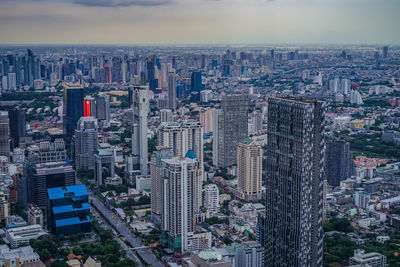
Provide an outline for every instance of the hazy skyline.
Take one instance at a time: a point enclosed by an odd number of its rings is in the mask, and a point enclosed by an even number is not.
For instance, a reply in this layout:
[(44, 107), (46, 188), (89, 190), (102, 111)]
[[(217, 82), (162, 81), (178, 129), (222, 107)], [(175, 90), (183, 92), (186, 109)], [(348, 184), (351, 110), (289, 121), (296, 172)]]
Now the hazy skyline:
[(271, 43), (322, 43), (345, 44), (381, 44), (396, 45), (400, 44), (400, 16), (400, 1), (395, 0), (229, 0), (0, 0), (0, 44), (172, 44)]

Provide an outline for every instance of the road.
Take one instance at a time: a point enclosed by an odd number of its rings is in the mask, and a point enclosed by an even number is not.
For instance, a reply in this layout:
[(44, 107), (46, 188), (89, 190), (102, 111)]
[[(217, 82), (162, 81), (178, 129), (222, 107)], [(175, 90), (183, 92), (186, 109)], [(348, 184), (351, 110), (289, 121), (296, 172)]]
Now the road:
[(103, 218), (97, 210), (92, 205), (91, 212), (94, 216), (95, 216), (99, 223), (102, 223), (103, 228), (107, 230), (112, 230), (114, 234), (114, 240), (116, 240), (124, 249), (127, 252), (126, 256), (137, 263), (139, 267), (143, 267), (143, 266), (140, 259), (136, 256), (134, 252), (129, 250), (131, 248), (124, 243), (117, 235), (115, 231), (111, 225), (105, 220)]
[[(112, 226), (118, 233), (125, 237), (128, 242), (132, 248), (145, 246), (141, 243), (141, 239), (135, 236), (130, 230), (127, 225), (119, 220), (112, 211), (111, 211), (104, 205), (102, 201), (95, 196), (91, 197), (92, 204), (99, 212)], [(140, 258), (145, 262), (146, 266), (158, 267), (162, 267), (164, 266), (149, 250), (145, 248), (140, 249), (136, 250), (137, 255), (140, 255)], [(134, 254), (133, 252), (127, 251), (130, 253)]]

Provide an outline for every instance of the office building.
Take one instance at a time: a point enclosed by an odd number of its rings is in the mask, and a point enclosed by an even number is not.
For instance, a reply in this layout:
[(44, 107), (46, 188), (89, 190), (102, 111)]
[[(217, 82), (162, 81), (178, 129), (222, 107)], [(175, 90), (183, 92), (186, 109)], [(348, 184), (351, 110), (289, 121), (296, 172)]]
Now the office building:
[(164, 159), (172, 158), (174, 155), (173, 151), (167, 147), (162, 147), (158, 146), (156, 151), (152, 153), (150, 165), (151, 189), (151, 217), (152, 221), (158, 224), (161, 224), (161, 218), (162, 194), (161, 190), (162, 186), (163, 176), (162, 172), (166, 164), (163, 160)]
[(132, 146), (132, 153), (138, 168), (136, 169), (140, 169), (141, 175), (148, 175), (148, 141), (147, 134), (148, 128), (147, 123), (147, 119), (149, 111), (149, 94), (148, 87), (144, 86), (139, 87), (134, 87), (132, 96), (133, 98), (132, 102), (133, 116), (133, 123)]
[(39, 158), (39, 163), (61, 162), (65, 162), (67, 158), (66, 153), (65, 144), (63, 139), (57, 139), (52, 143), (48, 141), (40, 142), (38, 148), (37, 155)]
[(77, 129), (75, 131), (74, 149), (75, 157), (75, 164), (77, 170), (94, 170), (94, 155), (97, 151), (98, 145), (98, 122), (96, 118), (92, 117), (81, 117), (78, 123)]
[(367, 193), (363, 191), (356, 191), (354, 195), (354, 202), (357, 207), (366, 209), (369, 204), (370, 200), (370, 194)]
[(388, 58), (388, 54), (389, 48), (388, 46), (384, 46), (383, 49), (383, 58)]
[(261, 199), (262, 193), (262, 162), (263, 152), (261, 147), (258, 143), (253, 140), (246, 138), (241, 141), (238, 146), (237, 151), (237, 167), (238, 185), (238, 189), (241, 193), (243, 198), (250, 200), (256, 200)]
[(209, 184), (207, 185), (206, 185), (203, 191), (204, 193), (204, 205), (203, 205), (207, 210), (209, 214), (209, 216), (213, 216), (214, 215), (220, 211), (219, 196), (219, 190), (216, 184)]
[(168, 108), (175, 111), (177, 103), (176, 102), (177, 97), (176, 88), (176, 74), (173, 72), (169, 72), (168, 75)]
[(191, 91), (197, 92), (200, 93), (203, 89), (202, 79), (202, 75), (200, 71), (193, 71), (191, 77)]
[(6, 245), (0, 245), (0, 266), (9, 267), (26, 267), (30, 266), (35, 267), (45, 267), (45, 265), (41, 262), (40, 257), (33, 249), (31, 246), (27, 246), (21, 247), (15, 249), (11, 249)]
[(0, 156), (4, 156), (9, 157), (10, 155), (10, 146), (9, 137), (10, 139), (9, 120), (8, 113), (5, 111), (0, 111)]
[(309, 266), (315, 267), (322, 266), (323, 240), (322, 218), (323, 214), (323, 185), (325, 158), (324, 129), (325, 122), (324, 103), (319, 101), (293, 98), (268, 98), (268, 137), (266, 172), (266, 204), (265, 262), (272, 266)]
[(248, 133), (248, 95), (222, 95), (222, 104), (221, 102), (222, 109), (218, 110), (215, 110), (214, 118), (213, 153), (213, 165), (220, 167), (227, 167), (236, 164), (237, 148), (240, 141), (247, 137)]
[[(165, 163), (165, 167), (163, 171), (162, 196), (161, 218), (162, 224), (162, 238), (164, 243), (175, 252), (179, 252), (194, 251), (211, 247), (211, 238), (210, 233), (195, 233), (195, 227), (194, 223), (195, 217), (195, 211), (194, 207), (198, 197), (201, 196), (201, 189), (197, 185), (198, 181), (201, 180), (200, 173), (199, 162), (194, 159), (174, 157), (170, 159), (162, 159)], [(201, 240), (205, 240), (204, 244)]]
[(13, 123), (10, 123), (10, 127), (11, 147), (15, 148), (19, 146), (19, 142), (20, 138), (25, 136), (26, 134), (26, 127), (25, 110), (23, 109), (18, 108), (14, 108), (8, 111), (8, 113), (9, 121)]
[(109, 97), (108, 95), (104, 95), (102, 96), (96, 97), (95, 101), (96, 103), (96, 117), (98, 120), (99, 121), (103, 123), (103, 125), (107, 124), (110, 120), (110, 104)]
[(203, 144), (203, 127), (198, 121), (194, 120), (187, 120), (182, 122), (176, 123), (162, 123), (159, 128), (158, 137), (158, 145), (164, 147), (168, 147), (172, 149), (175, 155), (175, 156), (184, 157), (189, 153), (193, 157), (197, 158), (199, 161), (201, 170), (203, 170), (203, 155), (204, 151)]
[(5, 192), (0, 191), (0, 222), (3, 222), (7, 216), (8, 217), (10, 214), (10, 207), (9, 202), (8, 202), (4, 193)]
[(88, 193), (85, 185), (73, 185), (75, 186), (70, 186), (51, 188), (47, 190), (48, 198), (47, 216), (48, 214), (47, 222), (49, 230), (55, 235), (70, 235), (80, 233), (86, 233), (91, 231), (90, 207), (88, 201)]
[(56, 187), (69, 186), (75, 184), (75, 172), (71, 165), (67, 165), (63, 162), (58, 162), (54, 163), (46, 163), (33, 165), (25, 175), (27, 178), (27, 183), (26, 187), (27, 199), (28, 203), (32, 203), (36, 205), (40, 208), (45, 208), (47, 203), (47, 189)]
[(47, 232), (42, 230), (42, 227), (39, 225), (29, 225), (27, 226), (17, 227), (9, 229), (6, 230), (6, 237), (5, 237), (10, 244), (12, 248), (16, 248), (24, 244), (29, 244), (30, 239), (37, 239), (41, 236), (47, 234)]
[(94, 176), (95, 182), (98, 186), (99, 185), (106, 183), (106, 180), (112, 178), (116, 177), (115, 170), (115, 158), (113, 153), (111, 150), (103, 149), (99, 149), (95, 155), (94, 154), (95, 161)]
[[(264, 248), (258, 242), (254, 241), (246, 241), (241, 243), (242, 244), (235, 243), (228, 247), (225, 248), (234, 255), (234, 261), (233, 267), (264, 267)], [(270, 266), (267, 263), (266, 266)]]
[(73, 136), (77, 127), (78, 120), (84, 115), (84, 101), (83, 103), (84, 98), (83, 87), (80, 85), (76, 85), (70, 86), (64, 85), (64, 123), (65, 127), (64, 128), (64, 132), (65, 136), (69, 139)]
[(326, 178), (330, 186), (339, 186), (341, 181), (345, 180), (355, 174), (355, 166), (352, 160), (352, 154), (350, 150), (350, 145), (348, 142), (332, 140), (328, 140), (326, 144), (326, 157), (325, 166)]
[(84, 117), (97, 117), (96, 114), (96, 99), (92, 97), (85, 97), (84, 100)]
[(350, 258), (350, 260), (349, 264), (352, 266), (362, 266), (381, 267), (385, 267), (387, 262), (386, 260), (386, 256), (376, 252), (366, 253), (365, 252), (365, 251), (361, 249), (358, 249), (354, 251), (354, 256)]

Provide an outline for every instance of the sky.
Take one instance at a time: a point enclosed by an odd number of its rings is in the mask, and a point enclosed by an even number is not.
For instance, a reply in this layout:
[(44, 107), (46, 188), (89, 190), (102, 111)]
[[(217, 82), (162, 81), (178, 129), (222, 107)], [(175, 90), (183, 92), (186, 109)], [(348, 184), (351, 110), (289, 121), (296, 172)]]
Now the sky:
[(400, 0), (0, 0), (0, 44), (377, 44), (400, 45)]

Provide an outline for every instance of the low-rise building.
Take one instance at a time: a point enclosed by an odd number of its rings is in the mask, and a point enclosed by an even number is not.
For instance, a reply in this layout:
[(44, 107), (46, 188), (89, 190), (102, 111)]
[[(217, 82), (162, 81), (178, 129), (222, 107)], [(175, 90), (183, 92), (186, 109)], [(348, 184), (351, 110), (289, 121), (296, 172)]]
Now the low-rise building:
[(361, 249), (359, 249), (354, 251), (354, 256), (350, 258), (350, 265), (363, 266), (369, 265), (372, 267), (385, 267), (386, 265), (386, 256), (383, 255), (379, 253), (373, 252), (369, 253), (365, 253), (365, 251)]
[(16, 248), (22, 244), (29, 244), (29, 240), (32, 239), (36, 239), (45, 234), (47, 233), (41, 229), (43, 228), (39, 225), (28, 225), (30, 226), (26, 226), (8, 229), (6, 231), (6, 238), (9, 243), (10, 243), (12, 248)]
[(33, 266), (38, 267), (42, 267), (46, 266), (41, 262), (39, 255), (35, 252), (33, 250), (31, 246), (22, 247), (15, 249), (11, 249), (6, 245), (0, 245), (0, 267), (29, 267)]

